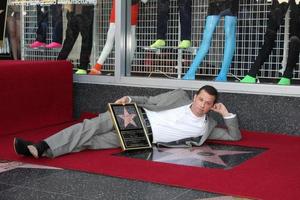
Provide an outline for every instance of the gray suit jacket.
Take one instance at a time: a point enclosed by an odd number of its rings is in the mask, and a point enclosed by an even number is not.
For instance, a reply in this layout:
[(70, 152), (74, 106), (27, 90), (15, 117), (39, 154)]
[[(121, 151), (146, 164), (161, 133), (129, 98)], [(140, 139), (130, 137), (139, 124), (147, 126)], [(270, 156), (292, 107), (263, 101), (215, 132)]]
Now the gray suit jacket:
[[(232, 118), (228, 119), (223, 119), (226, 125), (226, 129), (217, 127), (217, 123), (209, 114), (207, 118), (208, 127), (206, 131), (202, 137), (196, 138), (187, 138), (179, 141), (175, 141), (170, 143), (159, 143), (160, 145), (167, 146), (185, 147), (189, 147), (193, 145), (198, 146), (202, 145), (207, 139), (228, 140), (240, 140), (241, 138), (240, 130), (239, 130), (237, 117)], [(143, 96), (130, 96), (133, 102), (137, 103), (137, 105), (149, 110), (156, 111), (161, 111), (170, 109), (186, 105), (192, 102), (188, 95), (185, 91), (181, 89), (177, 89), (166, 93), (160, 94), (156, 96), (147, 97)]]

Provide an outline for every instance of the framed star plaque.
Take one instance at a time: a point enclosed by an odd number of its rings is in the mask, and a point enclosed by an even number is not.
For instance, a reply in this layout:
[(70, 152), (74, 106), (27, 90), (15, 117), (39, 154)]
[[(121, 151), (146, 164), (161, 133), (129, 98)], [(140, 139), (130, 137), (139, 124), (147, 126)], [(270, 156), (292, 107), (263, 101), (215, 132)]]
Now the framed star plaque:
[(148, 136), (147, 130), (144, 124), (136, 104), (134, 103), (129, 103), (124, 105), (120, 104), (116, 104), (110, 103), (108, 105), (112, 118), (115, 128), (119, 136), (120, 140), (121, 146), (124, 151), (127, 150), (142, 149), (151, 148), (152, 146)]

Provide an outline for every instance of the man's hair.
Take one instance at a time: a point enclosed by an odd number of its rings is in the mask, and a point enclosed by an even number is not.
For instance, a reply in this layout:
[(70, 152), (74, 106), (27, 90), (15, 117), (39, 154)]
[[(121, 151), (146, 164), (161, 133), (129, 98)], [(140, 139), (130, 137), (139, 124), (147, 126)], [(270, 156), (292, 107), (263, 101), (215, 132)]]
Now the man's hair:
[(208, 85), (204, 85), (206, 86), (202, 86), (197, 92), (196, 95), (197, 95), (203, 90), (205, 91), (209, 94), (215, 97), (214, 103), (216, 103), (218, 99), (219, 94), (218, 93), (217, 89), (212, 86)]

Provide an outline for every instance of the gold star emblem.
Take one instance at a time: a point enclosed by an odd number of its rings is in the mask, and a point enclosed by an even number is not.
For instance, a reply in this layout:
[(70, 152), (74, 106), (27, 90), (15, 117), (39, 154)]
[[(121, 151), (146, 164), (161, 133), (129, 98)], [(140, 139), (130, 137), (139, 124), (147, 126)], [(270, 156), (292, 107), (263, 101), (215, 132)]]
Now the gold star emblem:
[(122, 118), (124, 121), (124, 125), (125, 129), (129, 124), (131, 124), (136, 127), (137, 127), (137, 126), (134, 120), (133, 120), (136, 116), (136, 114), (131, 114), (126, 110), (128, 109), (124, 108), (124, 114), (122, 115), (118, 115), (118, 117)]

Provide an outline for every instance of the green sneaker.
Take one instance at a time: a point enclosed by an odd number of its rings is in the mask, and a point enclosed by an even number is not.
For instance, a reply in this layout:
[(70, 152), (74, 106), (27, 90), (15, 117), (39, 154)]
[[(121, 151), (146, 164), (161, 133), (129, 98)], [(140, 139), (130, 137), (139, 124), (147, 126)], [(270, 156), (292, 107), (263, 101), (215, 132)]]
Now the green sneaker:
[(182, 49), (186, 49), (190, 47), (191, 45), (191, 41), (189, 40), (183, 40), (179, 43), (178, 48)]
[(78, 69), (75, 73), (75, 74), (80, 75), (87, 75), (87, 71), (82, 69)]
[(165, 40), (160, 39), (156, 40), (152, 45), (149, 46), (152, 48), (160, 48), (165, 47), (166, 44)]
[(239, 81), (242, 83), (256, 83), (256, 78), (253, 77), (249, 75), (247, 75), (241, 80)]
[(290, 85), (291, 84), (291, 80), (288, 78), (282, 77), (278, 83), (278, 85)]

